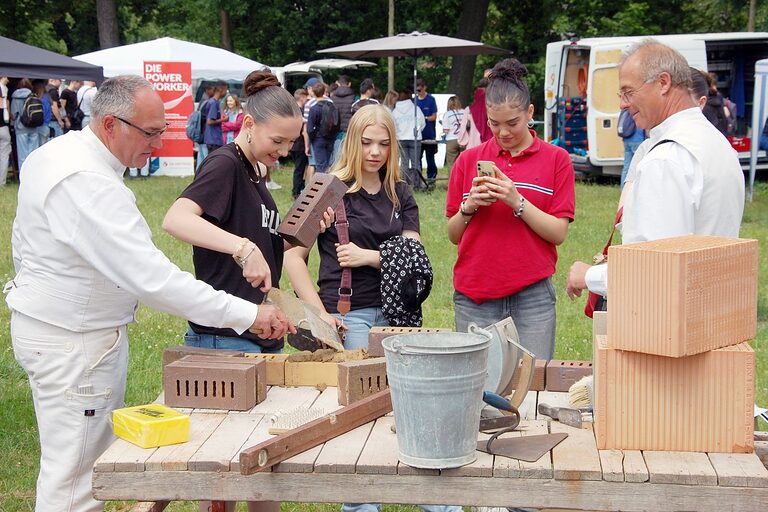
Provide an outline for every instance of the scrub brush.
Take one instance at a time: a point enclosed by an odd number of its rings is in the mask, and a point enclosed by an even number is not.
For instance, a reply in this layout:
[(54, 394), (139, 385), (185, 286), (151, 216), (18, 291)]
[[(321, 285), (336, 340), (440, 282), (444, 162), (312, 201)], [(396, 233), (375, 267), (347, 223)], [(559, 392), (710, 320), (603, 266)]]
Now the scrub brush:
[(304, 407), (299, 407), (289, 411), (280, 411), (271, 416), (270, 421), (271, 424), (268, 429), (268, 434), (280, 434), (299, 427), (305, 424), (325, 416), (325, 410), (320, 408)]
[(569, 388), (568, 395), (569, 403), (575, 408), (581, 409), (590, 408), (594, 405), (593, 384), (593, 378), (592, 374), (587, 376), (583, 377)]

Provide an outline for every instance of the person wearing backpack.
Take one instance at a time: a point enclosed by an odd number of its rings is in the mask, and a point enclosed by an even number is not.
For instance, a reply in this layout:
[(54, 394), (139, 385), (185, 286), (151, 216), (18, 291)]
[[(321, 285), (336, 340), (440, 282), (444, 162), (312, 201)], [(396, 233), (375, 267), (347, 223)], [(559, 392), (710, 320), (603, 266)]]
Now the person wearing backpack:
[(628, 110), (622, 110), (619, 117), (617, 129), (617, 134), (623, 139), (624, 149), (624, 161), (620, 181), (620, 189), (623, 189), (630, 166), (634, 155), (640, 145), (645, 139), (645, 131), (637, 127), (631, 114)]
[(14, 90), (11, 96), (11, 116), (15, 133), (17, 151), (18, 169), (19, 173), (24, 162), (30, 153), (39, 147), (40, 143), (37, 126), (26, 126), (22, 121), (22, 115), (25, 104), (32, 103), (32, 85), (29, 79), (23, 77), (18, 83), (16, 90)]
[(315, 171), (324, 173), (328, 171), (334, 144), (340, 125), (340, 119), (338, 110), (331, 99), (325, 96), (325, 83), (316, 83), (311, 87), (318, 100), (316, 104), (310, 108), (307, 125), (307, 129), (312, 148), (312, 152), (315, 158)]

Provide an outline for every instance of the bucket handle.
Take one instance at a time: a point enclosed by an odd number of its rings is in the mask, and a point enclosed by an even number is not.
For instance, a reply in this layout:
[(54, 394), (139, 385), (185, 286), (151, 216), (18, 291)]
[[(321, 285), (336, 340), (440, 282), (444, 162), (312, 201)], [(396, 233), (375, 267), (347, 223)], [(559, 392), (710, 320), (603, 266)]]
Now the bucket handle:
[(468, 327), (468, 333), (476, 334), (485, 337), (489, 341), (494, 337), (488, 330), (481, 328), (475, 323), (470, 323)]

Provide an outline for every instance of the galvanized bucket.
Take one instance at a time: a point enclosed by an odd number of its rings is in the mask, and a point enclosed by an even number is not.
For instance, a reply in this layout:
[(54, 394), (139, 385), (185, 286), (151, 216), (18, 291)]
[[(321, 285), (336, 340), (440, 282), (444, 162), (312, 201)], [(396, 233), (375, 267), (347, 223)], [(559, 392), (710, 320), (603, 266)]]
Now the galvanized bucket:
[(399, 450), (399, 460), (413, 467), (442, 469), (462, 466), (475, 460), (482, 394), (487, 375), (487, 356), (491, 333), (473, 326), (470, 333), (421, 333), (398, 335), (387, 338), (382, 342), (386, 357), (387, 373), (393, 404)]

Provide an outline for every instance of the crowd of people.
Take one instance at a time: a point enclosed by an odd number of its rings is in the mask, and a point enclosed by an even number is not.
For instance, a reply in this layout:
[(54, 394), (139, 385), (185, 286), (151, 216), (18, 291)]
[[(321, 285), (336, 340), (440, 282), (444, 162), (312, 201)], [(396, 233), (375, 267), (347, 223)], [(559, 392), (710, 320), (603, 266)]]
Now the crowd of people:
[(0, 186), (5, 186), (10, 168), (15, 169), (17, 174), (30, 153), (49, 141), (71, 130), (78, 130), (87, 125), (90, 119), (92, 101), (97, 91), (95, 81), (71, 80), (67, 85), (63, 84), (61, 79), (35, 79), (21, 78), (12, 80), (7, 77), (0, 77)]
[[(138, 301), (190, 321), (183, 338), (186, 345), (254, 352), (281, 352), (285, 336), (297, 330), (280, 309), (263, 301), (269, 289), (278, 285), (284, 269), (297, 296), (316, 307), (324, 319), (341, 333), (346, 348), (365, 347), (372, 325), (421, 325), (421, 304), (431, 288), (432, 272), (420, 238), (419, 206), (412, 190), (434, 178), (428, 141), (436, 139), (436, 108), (423, 82), (418, 82), (415, 99), (407, 88), (381, 102), (372, 81), (361, 83), (359, 101), (352, 101), (350, 80), (341, 76), (334, 89), (313, 78), (292, 96), (268, 70), (248, 74), (243, 87), (243, 101), (214, 85), (204, 105), (206, 157), (202, 159), (192, 182), (167, 211), (162, 228), (192, 246), (195, 277), (180, 270), (154, 246), (148, 227), (121, 177), (126, 167), (141, 167), (161, 142), (166, 125), (162, 101), (145, 79), (131, 75), (111, 78), (92, 94), (88, 122), (27, 155), (12, 238), (16, 277), (6, 285), (14, 353), (30, 380), (40, 436), (41, 457), (36, 510), (52, 510), (67, 502), (73, 510), (101, 510), (90, 494), (92, 463), (112, 440), (109, 412), (123, 404), (128, 356), (127, 324), (133, 321)], [(561, 246), (575, 217), (574, 170), (566, 150), (541, 140), (532, 128), (534, 109), (525, 77), (528, 70), (515, 59), (505, 59), (489, 70), (468, 109), (453, 97), (442, 125), (456, 140), (446, 202), (447, 236), (459, 251), (453, 272), (455, 326), (465, 332), (471, 322), (486, 326), (511, 316), (517, 327), (521, 343), (539, 358), (552, 359), (555, 347), (555, 291), (552, 280)], [(700, 110), (690, 67), (679, 53), (651, 39), (633, 46), (618, 70), (621, 105), (650, 139), (636, 152), (623, 197), (623, 243), (689, 234), (738, 236), (743, 211), (744, 181), (735, 151)], [(267, 186), (268, 170), (291, 152), (299, 174), (300, 165), (333, 174), (349, 187), (342, 201), (320, 220), (318, 282), (313, 284), (307, 248), (290, 246), (276, 233), (281, 216)], [(569, 271), (567, 292), (573, 299), (586, 289), (607, 296), (607, 266), (575, 262)], [(480, 142), (461, 151), (460, 141), (468, 125)], [(332, 104), (338, 129), (329, 133), (323, 127)], [(344, 504), (344, 511), (377, 510), (376, 504)], [(279, 503), (249, 503), (249, 510), (277, 510)], [(427, 154), (427, 180), (414, 158)], [(478, 175), (479, 161), (493, 169), (491, 175)], [(404, 267), (414, 279), (398, 279)], [(427, 510), (453, 510), (459, 507), (433, 506)]]

